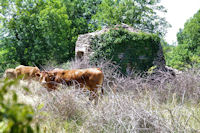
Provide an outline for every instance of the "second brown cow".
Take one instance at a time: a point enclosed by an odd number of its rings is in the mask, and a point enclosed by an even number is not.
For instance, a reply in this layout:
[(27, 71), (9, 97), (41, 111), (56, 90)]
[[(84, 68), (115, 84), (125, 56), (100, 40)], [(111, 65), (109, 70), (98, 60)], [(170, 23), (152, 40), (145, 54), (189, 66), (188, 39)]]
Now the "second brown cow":
[(23, 75), (23, 79), (32, 79), (36, 78), (36, 73), (39, 73), (40, 71), (38, 67), (27, 66), (21, 65), (15, 68), (16, 77), (21, 76), (19, 75)]
[(59, 83), (64, 84), (69, 86), (74, 84), (78, 84), (80, 87), (90, 91), (90, 96), (89, 100), (91, 100), (95, 99), (95, 104), (99, 103), (98, 102), (98, 88), (101, 88), (101, 93), (103, 94), (103, 89), (100, 87), (102, 87), (104, 76), (100, 68), (89, 68), (87, 69), (82, 69), (66, 70), (58, 69), (51, 71), (45, 72), (41, 72), (41, 73), (37, 75), (40, 76), (40, 82), (44, 83), (42, 84), (46, 83), (47, 87), (51, 87), (48, 89), (56, 89), (56, 84)]

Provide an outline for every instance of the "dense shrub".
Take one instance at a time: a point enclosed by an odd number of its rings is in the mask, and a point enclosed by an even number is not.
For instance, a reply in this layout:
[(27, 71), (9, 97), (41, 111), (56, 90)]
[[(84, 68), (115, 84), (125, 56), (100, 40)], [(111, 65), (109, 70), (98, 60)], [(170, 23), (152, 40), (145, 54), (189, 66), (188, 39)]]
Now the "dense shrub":
[(125, 30), (121, 29), (115, 30), (117, 29), (113, 30), (110, 30), (109, 32), (102, 35), (98, 37), (93, 38), (92, 43), (92, 49), (94, 52), (91, 58), (94, 61), (103, 58), (110, 59), (121, 67), (121, 72), (125, 73), (127, 67), (131, 67), (138, 71), (145, 71), (152, 66), (153, 66), (153, 62), (156, 57), (159, 47), (160, 39), (157, 35), (153, 34), (145, 33), (141, 32), (137, 33), (131, 33)]
[(63, 62), (73, 57), (75, 44), (71, 41), (73, 32), (70, 31), (71, 22), (68, 18), (66, 11), (66, 7), (60, 1), (48, 2), (41, 1), (34, 3), (29, 1), (25, 2), (17, 2), (12, 4), (16, 4), (16, 10), (9, 21), (4, 22), (4, 29), (8, 31), (2, 39), (1, 45), (3, 49), (0, 48), (0, 51), (4, 50), (3, 55), (2, 53), (3, 58), (1, 61), (0, 65), (4, 66), (7, 64), (13, 64), (13, 62), (18, 62), (24, 65), (32, 65), (37, 64), (35, 65), (43, 64), (50, 59), (59, 62)]
[(181, 44), (173, 48), (171, 52), (166, 56), (167, 58), (167, 65), (179, 70), (184, 70), (189, 69), (195, 67), (199, 67), (200, 65), (200, 57), (196, 54), (193, 53), (193, 51), (191, 51), (189, 47), (191, 47), (187, 44)]
[[(12, 81), (5, 79), (7, 80), (1, 81), (0, 82), (0, 124), (0, 132), (10, 133), (8, 132), (15, 133), (32, 133), (35, 131), (31, 124), (33, 120), (34, 111), (33, 110), (31, 106), (23, 104), (19, 102), (18, 101), (18, 97), (14, 90), (10, 90), (10, 87), (14, 85), (15, 87), (18, 83), (18, 80), (10, 80)], [(37, 127), (37, 132), (39, 132), (39, 127)]]

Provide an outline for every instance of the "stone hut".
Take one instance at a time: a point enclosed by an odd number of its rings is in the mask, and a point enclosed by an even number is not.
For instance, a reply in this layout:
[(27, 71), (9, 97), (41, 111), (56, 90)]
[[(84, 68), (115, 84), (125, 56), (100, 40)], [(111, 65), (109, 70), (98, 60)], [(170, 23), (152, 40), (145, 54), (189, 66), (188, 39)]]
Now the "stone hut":
[[(89, 57), (93, 52), (90, 47), (92, 39), (93, 38), (96, 36), (99, 36), (109, 31), (111, 28), (104, 28), (104, 29), (90, 33), (85, 34), (81, 35), (80, 34), (76, 43), (75, 52), (75, 57), (78, 58), (83, 58), (88, 59)], [(153, 65), (156, 65), (159, 70), (164, 70), (165, 72), (166, 68), (165, 65), (166, 65), (161, 44), (159, 44), (159, 49), (157, 53), (157, 57), (155, 59), (154, 57)], [(125, 24), (120, 24), (122, 25), (117, 25), (113, 27), (112, 26), (112, 29), (119, 28), (119, 27), (124, 29), (130, 32), (134, 32), (136, 33), (140, 31), (138, 30), (137, 30), (130, 26)], [(127, 66), (127, 70), (129, 71), (129, 66)], [(119, 57), (121, 56), (119, 55), (118, 55)]]

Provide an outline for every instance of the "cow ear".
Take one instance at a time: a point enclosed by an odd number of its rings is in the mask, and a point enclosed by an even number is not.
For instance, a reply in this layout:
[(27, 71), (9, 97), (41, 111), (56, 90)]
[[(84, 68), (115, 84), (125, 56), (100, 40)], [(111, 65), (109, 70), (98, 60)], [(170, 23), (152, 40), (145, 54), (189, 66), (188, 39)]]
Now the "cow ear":
[(54, 72), (53, 75), (56, 76), (57, 74), (57, 72)]

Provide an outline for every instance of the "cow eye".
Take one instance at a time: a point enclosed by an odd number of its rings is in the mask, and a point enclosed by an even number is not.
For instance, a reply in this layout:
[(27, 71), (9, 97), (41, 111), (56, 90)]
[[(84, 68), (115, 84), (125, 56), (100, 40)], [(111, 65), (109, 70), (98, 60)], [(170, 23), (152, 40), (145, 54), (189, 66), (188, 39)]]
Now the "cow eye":
[(53, 80), (56, 78), (54, 76), (50, 76), (50, 79)]

